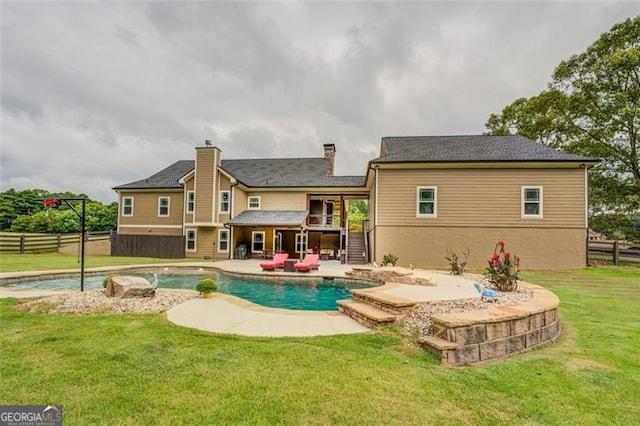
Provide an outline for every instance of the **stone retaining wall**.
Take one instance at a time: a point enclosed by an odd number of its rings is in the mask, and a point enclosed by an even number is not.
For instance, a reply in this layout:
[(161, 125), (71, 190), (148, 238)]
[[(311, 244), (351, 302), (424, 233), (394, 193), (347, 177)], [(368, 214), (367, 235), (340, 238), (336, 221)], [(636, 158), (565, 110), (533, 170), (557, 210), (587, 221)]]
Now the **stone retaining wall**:
[(551, 292), (539, 286), (522, 283), (532, 290), (533, 296), (528, 302), (514, 306), (498, 306), (486, 310), (461, 313), (440, 314), (432, 316), (433, 326), (433, 335), (422, 338), (420, 341), (424, 348), (440, 357), (443, 364), (456, 365), (464, 365), (501, 358), (551, 342), (559, 337), (561, 330), (558, 312), (559, 299)]

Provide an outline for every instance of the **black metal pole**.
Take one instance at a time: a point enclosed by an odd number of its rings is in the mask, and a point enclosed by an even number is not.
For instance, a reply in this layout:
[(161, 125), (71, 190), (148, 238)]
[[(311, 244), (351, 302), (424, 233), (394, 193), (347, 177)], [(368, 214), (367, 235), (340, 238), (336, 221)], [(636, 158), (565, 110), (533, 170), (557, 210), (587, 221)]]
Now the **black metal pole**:
[[(81, 248), (80, 246), (81, 254), (81, 292), (85, 291), (84, 290), (85, 264), (85, 246), (86, 224), (86, 216), (85, 212), (86, 208), (86, 198), (61, 198), (56, 200), (62, 201), (80, 218), (81, 222)], [(81, 201), (82, 205), (82, 210), (80, 214), (73, 205), (68, 201)]]
[(86, 203), (86, 199), (82, 198), (82, 205), (81, 228), (81, 292), (85, 291), (84, 290), (85, 266), (85, 245), (86, 223), (86, 217), (85, 213)]

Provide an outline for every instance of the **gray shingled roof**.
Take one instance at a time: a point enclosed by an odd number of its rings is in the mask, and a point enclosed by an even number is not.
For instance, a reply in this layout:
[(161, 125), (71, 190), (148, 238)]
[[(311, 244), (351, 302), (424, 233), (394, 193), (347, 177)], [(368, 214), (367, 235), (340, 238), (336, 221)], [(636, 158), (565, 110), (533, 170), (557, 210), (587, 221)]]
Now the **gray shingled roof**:
[(195, 168), (195, 161), (191, 160), (182, 160), (176, 162), (157, 173), (145, 179), (118, 186), (111, 188), (115, 190), (130, 189), (146, 189), (169, 188), (182, 188), (182, 185), (177, 181)]
[(578, 156), (553, 149), (519, 135), (496, 136), (490, 135), (471, 135), (467, 136), (424, 136), (402, 137), (386, 137), (382, 138), (381, 156), (370, 163), (423, 162), (479, 162), (489, 161), (493, 162), (514, 161), (557, 161), (580, 162), (598, 162), (598, 159)]
[[(286, 158), (284, 159), (261, 159), (221, 160), (221, 168), (242, 183), (250, 187), (365, 187), (365, 176), (326, 176), (330, 160), (323, 158)], [(134, 182), (114, 187), (113, 190), (134, 189), (182, 188), (178, 180), (195, 168), (195, 160), (183, 160), (175, 163), (148, 178)]]
[(222, 160), (221, 168), (249, 187), (342, 187), (365, 186), (365, 176), (326, 176), (329, 165), (329, 160), (324, 158), (283, 158), (281, 159), (252, 159)]
[(259, 210), (247, 210), (232, 218), (228, 223), (229, 225), (240, 226), (300, 226), (305, 222), (308, 212), (306, 211), (281, 211)]

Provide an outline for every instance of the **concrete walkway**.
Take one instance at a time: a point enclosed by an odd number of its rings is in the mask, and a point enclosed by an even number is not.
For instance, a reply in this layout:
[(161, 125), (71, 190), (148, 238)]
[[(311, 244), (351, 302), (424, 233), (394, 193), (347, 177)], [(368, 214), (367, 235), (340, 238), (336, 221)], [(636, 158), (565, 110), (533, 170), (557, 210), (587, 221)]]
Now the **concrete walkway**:
[(200, 330), (249, 336), (282, 337), (318, 336), (323, 335), (350, 334), (370, 331), (371, 330), (337, 311), (302, 311), (268, 308), (228, 295), (217, 293), (210, 299), (199, 298), (190, 300), (174, 307), (167, 312), (167, 318), (175, 324)]

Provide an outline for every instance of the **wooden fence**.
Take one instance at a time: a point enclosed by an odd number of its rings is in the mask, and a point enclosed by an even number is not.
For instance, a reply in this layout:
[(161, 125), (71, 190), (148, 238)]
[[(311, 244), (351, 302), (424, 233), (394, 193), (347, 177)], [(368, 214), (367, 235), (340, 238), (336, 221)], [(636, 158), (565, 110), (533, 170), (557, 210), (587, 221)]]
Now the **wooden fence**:
[(179, 236), (138, 235), (129, 235), (113, 234), (111, 241), (111, 256), (117, 256), (140, 257), (165, 258), (163, 259), (178, 258), (185, 258), (185, 236)]
[[(30, 234), (8, 233), (0, 233), (0, 253), (16, 253), (14, 254), (55, 252), (64, 246), (80, 242), (80, 233), (70, 234)], [(86, 241), (94, 241), (109, 240), (111, 234), (110, 230), (105, 232), (86, 233)]]
[(623, 263), (640, 265), (640, 246), (630, 247), (623, 245), (618, 241), (600, 240), (589, 240), (588, 244), (589, 262), (596, 261), (605, 261), (610, 262), (617, 266)]

